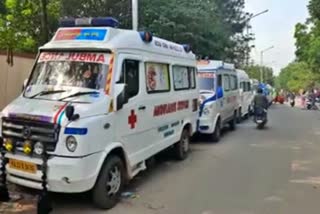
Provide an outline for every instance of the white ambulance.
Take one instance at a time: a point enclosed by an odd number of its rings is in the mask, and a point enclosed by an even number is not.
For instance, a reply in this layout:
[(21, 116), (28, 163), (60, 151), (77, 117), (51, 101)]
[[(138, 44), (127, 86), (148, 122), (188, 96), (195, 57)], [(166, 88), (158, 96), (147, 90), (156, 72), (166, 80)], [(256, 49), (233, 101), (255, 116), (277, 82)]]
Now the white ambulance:
[(229, 124), (232, 130), (236, 128), (236, 124), (238, 112), (239, 102), (238, 78), (234, 65), (225, 63), (221, 61), (205, 60), (198, 61), (198, 80), (200, 91), (200, 107), (198, 127), (198, 132), (201, 134), (208, 134), (214, 142), (220, 141), (221, 131), (224, 125)]
[(52, 40), (41, 48), (23, 93), (3, 110), (1, 133), (5, 150), (6, 177), (9, 182), (32, 188), (64, 193), (77, 193), (92, 190), (93, 201), (97, 207), (104, 209), (112, 208), (117, 202), (123, 186), (129, 180), (146, 168), (146, 160), (163, 150), (172, 146), (178, 159), (184, 159), (188, 156), (190, 138), (196, 130), (197, 125), (199, 92), (196, 82), (196, 58), (188, 46), (178, 44), (154, 37), (149, 33), (118, 29), (118, 22), (111, 18), (92, 18), (88, 19), (69, 19), (61, 22), (62, 28), (58, 29)]
[(256, 96), (257, 91), (259, 87), (259, 81), (256, 79), (251, 79), (250, 83), (251, 81), (251, 88), (254, 96), (255, 94)]
[(237, 70), (240, 95), (238, 114), (238, 122), (241, 122), (242, 119), (248, 117), (252, 110), (253, 93), (251, 87), (251, 81), (248, 74), (243, 70)]

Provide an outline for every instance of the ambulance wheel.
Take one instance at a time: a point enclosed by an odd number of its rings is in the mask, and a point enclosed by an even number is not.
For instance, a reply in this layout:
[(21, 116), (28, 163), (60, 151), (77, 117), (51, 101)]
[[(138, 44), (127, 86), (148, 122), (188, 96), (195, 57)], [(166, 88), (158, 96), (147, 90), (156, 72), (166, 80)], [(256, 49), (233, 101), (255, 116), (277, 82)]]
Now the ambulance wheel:
[(220, 118), (217, 122), (217, 123), (215, 127), (215, 129), (212, 135), (211, 136), (212, 141), (216, 143), (220, 141), (221, 137), (221, 129)]
[(187, 158), (189, 152), (190, 136), (188, 129), (184, 129), (181, 135), (180, 141), (179, 142), (175, 144), (174, 148), (175, 152), (175, 155), (178, 160), (183, 160)]
[(122, 190), (125, 183), (125, 169), (124, 165), (122, 161), (119, 157), (115, 156), (110, 156), (106, 161), (103, 166), (100, 173), (92, 192), (93, 202), (95, 206), (101, 209), (110, 209), (114, 207), (119, 201)]
[(238, 113), (237, 116), (237, 122), (238, 124), (242, 122), (242, 111), (240, 107), (239, 110), (236, 112)]
[(233, 117), (233, 119), (229, 122), (230, 130), (235, 130), (236, 129), (237, 119), (237, 111), (235, 111)]

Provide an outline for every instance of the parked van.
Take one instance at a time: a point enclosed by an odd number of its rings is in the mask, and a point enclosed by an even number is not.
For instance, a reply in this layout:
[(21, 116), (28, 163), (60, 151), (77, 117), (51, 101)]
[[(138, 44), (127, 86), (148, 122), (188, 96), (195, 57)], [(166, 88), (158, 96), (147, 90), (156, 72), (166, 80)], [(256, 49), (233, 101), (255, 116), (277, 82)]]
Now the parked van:
[[(5, 157), (7, 181), (31, 188), (63, 193), (76, 193), (92, 190), (93, 201), (97, 207), (105, 209), (111, 208), (116, 204), (125, 183), (146, 168), (146, 160), (172, 146), (178, 159), (184, 159), (188, 156), (190, 138), (196, 130), (197, 124), (199, 91), (196, 82), (196, 59), (189, 47), (158, 38), (147, 32), (117, 29), (118, 22), (111, 18), (94, 18), (90, 19), (69, 19), (61, 22), (63, 27), (58, 29), (52, 40), (41, 48), (23, 93), (2, 111), (2, 120), (1, 135), (6, 151)], [(229, 82), (234, 75), (230, 69), (226, 77)], [(232, 114), (226, 111), (226, 118)]]
[(269, 84), (267, 84), (266, 87), (268, 90), (268, 96), (267, 97), (270, 105), (272, 105), (273, 101), (275, 97), (273, 96), (274, 94), (274, 88)]
[(220, 140), (221, 132), (222, 127), (226, 124), (229, 124), (231, 129), (235, 129), (238, 112), (239, 102), (238, 78), (234, 65), (225, 63), (221, 61), (205, 60), (198, 61), (198, 79), (200, 91), (200, 107), (198, 131), (202, 134), (207, 134), (211, 136), (212, 140), (216, 142)]
[(251, 82), (249, 77), (247, 73), (243, 70), (237, 70), (239, 87), (240, 95), (239, 105), (238, 114), (238, 122), (240, 122), (244, 117), (248, 117), (252, 110), (253, 93), (252, 91)]
[(259, 81), (255, 79), (251, 79), (251, 83), (253, 95), (257, 95), (256, 94), (259, 87)]

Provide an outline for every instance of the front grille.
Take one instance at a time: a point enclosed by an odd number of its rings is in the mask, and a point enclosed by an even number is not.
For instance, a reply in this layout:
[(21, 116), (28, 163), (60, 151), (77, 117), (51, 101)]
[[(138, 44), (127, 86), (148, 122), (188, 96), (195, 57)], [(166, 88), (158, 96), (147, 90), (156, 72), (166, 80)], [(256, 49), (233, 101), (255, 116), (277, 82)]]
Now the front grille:
[(23, 119), (16, 118), (7, 118), (2, 118), (2, 137), (7, 138), (13, 139), (15, 143), (15, 148), (18, 150), (22, 150), (23, 144), (26, 140), (30, 141), (34, 143), (39, 141), (46, 144), (47, 151), (52, 152), (55, 150), (57, 142), (58, 142), (60, 127), (59, 125), (46, 122), (42, 122)]

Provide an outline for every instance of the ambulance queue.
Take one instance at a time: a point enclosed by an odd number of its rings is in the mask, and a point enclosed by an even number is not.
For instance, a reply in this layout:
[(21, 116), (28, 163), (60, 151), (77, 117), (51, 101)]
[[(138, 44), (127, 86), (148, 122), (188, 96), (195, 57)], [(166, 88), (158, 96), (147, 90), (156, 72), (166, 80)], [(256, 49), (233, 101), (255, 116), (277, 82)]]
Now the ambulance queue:
[[(188, 45), (181, 45), (155, 37), (151, 33), (119, 29), (117, 21), (112, 18), (64, 19), (52, 40), (39, 49), (39, 54), (21, 95), (6, 107), (1, 114), (0, 140), (3, 145), (1, 167), (3, 186), (8, 182), (43, 191), (39, 204), (46, 204), (48, 192), (73, 193), (91, 191), (93, 203), (99, 208), (108, 209), (116, 205), (125, 184), (140, 172), (146, 169), (148, 161), (159, 152), (171, 148), (178, 159), (182, 160), (188, 157), (190, 139), (196, 133), (203, 134), (215, 142), (220, 141), (222, 128), (227, 124), (233, 131), (242, 119), (248, 117), (252, 111), (253, 85), (245, 71), (238, 70), (232, 65), (221, 61), (207, 60), (198, 61)], [(7, 191), (3, 187), (0, 191)]]

